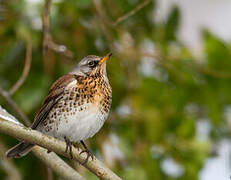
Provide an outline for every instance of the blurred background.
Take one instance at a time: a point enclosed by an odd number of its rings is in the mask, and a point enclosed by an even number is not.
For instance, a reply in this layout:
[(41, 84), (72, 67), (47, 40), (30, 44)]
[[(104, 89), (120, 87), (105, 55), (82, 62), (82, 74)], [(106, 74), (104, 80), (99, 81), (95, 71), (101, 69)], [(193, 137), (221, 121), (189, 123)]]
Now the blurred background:
[[(163, 180), (217, 180), (229, 179), (231, 174), (230, 159), (231, 145), (230, 141), (231, 111), (231, 2), (227, 0), (196, 0), (192, 1), (164, 0), (143, 1), (139, 0), (52, 0), (50, 18), (50, 34), (54, 43), (44, 52), (43, 37), (43, 24), (42, 17), (44, 1), (40, 0), (0, 0), (0, 87), (6, 90), (10, 90), (23, 72), (26, 57), (32, 45), (31, 66), (23, 84), (11, 97), (29, 118), (31, 122), (48, 91), (50, 85), (60, 76), (72, 70), (81, 58), (90, 54), (103, 56), (109, 52), (113, 52), (113, 56), (108, 63), (108, 74), (113, 91), (113, 99), (112, 110), (109, 118), (100, 132), (87, 142), (93, 153), (118, 175), (127, 180)], [(31, 153), (25, 157), (11, 161), (19, 172), (21, 179), (49, 179), (47, 170), (43, 163)], [(0, 147), (8, 148), (18, 142), (14, 138), (0, 134)], [(93, 174), (76, 164), (66, 159), (82, 175), (88, 179), (98, 179)], [(4, 165), (4, 159), (0, 158), (0, 179), (11, 179), (9, 174)], [(19, 119), (18, 113), (0, 96), (0, 104)], [(61, 179), (54, 172), (53, 179)]]

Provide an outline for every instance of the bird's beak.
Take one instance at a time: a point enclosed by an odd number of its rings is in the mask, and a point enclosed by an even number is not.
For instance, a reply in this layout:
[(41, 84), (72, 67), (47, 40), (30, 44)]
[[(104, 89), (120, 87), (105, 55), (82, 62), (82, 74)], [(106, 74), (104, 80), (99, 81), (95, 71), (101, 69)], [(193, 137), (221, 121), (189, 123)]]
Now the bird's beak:
[(101, 64), (108, 60), (112, 54), (113, 53), (108, 53), (107, 55), (100, 60), (99, 64)]

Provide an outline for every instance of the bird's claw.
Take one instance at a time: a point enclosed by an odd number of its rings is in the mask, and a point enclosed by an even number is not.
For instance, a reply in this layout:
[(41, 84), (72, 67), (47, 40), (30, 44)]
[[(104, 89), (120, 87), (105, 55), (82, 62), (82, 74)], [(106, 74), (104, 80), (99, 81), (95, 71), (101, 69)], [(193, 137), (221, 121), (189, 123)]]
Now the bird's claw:
[(89, 156), (92, 160), (93, 162), (94, 156), (91, 152), (90, 150), (86, 149), (84, 151), (83, 149), (80, 153), (80, 154), (85, 153), (87, 153), (87, 157), (83, 163), (82, 162), (83, 165), (87, 163), (89, 158)]

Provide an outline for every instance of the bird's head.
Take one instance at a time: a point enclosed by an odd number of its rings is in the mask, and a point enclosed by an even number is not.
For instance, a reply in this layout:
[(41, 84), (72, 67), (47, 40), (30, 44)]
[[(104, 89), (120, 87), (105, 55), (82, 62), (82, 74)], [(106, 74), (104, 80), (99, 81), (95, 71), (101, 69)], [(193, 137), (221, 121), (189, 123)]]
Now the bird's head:
[(75, 73), (85, 75), (93, 75), (97, 73), (103, 74), (106, 75), (106, 62), (110, 57), (113, 54), (111, 53), (110, 53), (103, 57), (96, 56), (94, 55), (90, 55), (84, 58), (78, 63), (77, 68), (72, 72)]

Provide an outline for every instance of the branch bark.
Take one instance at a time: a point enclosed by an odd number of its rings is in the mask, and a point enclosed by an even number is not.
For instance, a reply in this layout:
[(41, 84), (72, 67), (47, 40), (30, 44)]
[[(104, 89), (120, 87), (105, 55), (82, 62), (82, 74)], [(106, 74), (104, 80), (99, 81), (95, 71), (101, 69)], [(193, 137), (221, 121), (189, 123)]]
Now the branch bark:
[(51, 152), (52, 153), (47, 153), (47, 150), (41, 147), (37, 146), (35, 146), (32, 151), (33, 151), (34, 154), (54, 171), (61, 177), (63, 177), (68, 180), (85, 180), (85, 178), (84, 178), (72, 168), (64, 161), (57, 155), (55, 153)]
[[(65, 152), (66, 146), (65, 142), (57, 139), (50, 136), (47, 136), (35, 130), (30, 129), (12, 122), (6, 120), (0, 117), (0, 132), (10, 135), (16, 138), (18, 138), (24, 140), (33, 144), (36, 144), (56, 153), (64, 156), (69, 158), (69, 153)], [(97, 159), (95, 157), (92, 161), (91, 158), (84, 166), (101, 179), (104, 180), (122, 180), (114, 173), (101, 162)], [(83, 153), (84, 154), (79, 154), (82, 150), (80, 149), (74, 148), (72, 149), (73, 153), (73, 158), (79, 162), (81, 165), (85, 160), (87, 155)], [(55, 154), (53, 152), (50, 156)], [(37, 146), (34, 148), (38, 148)]]
[[(84, 178), (80, 175), (64, 161), (58, 156), (54, 153), (47, 154), (47, 150), (46, 150), (38, 146), (35, 146), (32, 151), (34, 152), (34, 154), (48, 166), (52, 168), (52, 170), (65, 179), (72, 180), (84, 180)], [(13, 116), (6, 111), (0, 106), (0, 119), (3, 119), (10, 122), (13, 122), (13, 124), (20, 124), (18, 120)], [(23, 127), (22, 123), (20, 126)]]

